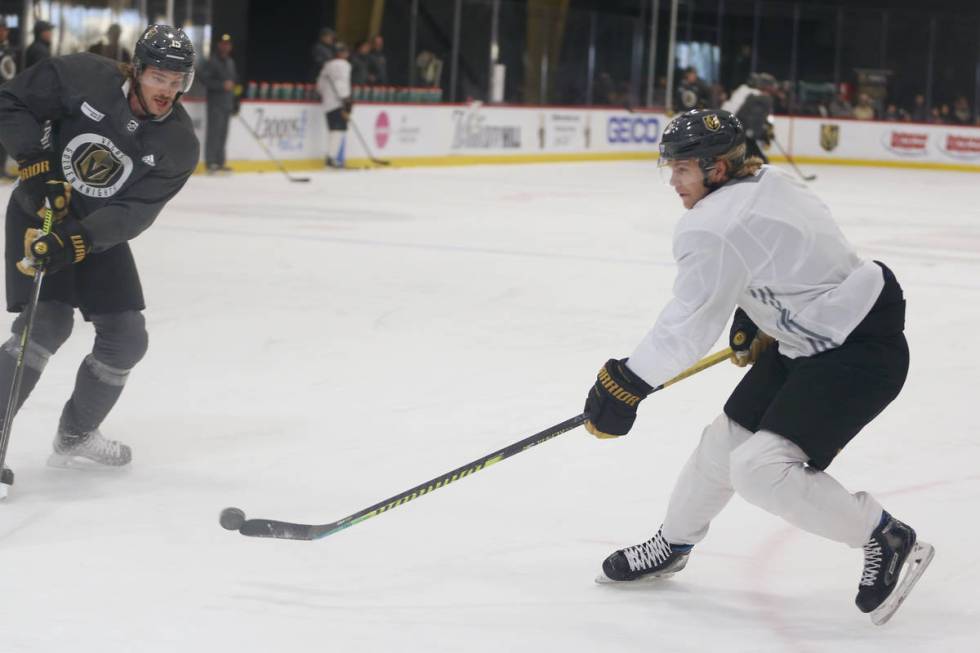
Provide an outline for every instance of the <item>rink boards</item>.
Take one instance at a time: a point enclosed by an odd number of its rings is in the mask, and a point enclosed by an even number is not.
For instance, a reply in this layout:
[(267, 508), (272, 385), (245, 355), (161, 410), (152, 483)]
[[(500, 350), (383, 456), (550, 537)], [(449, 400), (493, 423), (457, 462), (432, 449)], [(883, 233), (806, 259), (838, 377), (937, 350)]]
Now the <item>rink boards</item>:
[[(355, 106), (345, 145), (345, 156), (349, 167), (371, 166), (373, 158), (401, 166), (643, 159), (657, 158), (657, 145), (668, 118), (662, 113), (610, 108), (488, 106), (481, 104), (394, 104), (362, 103)], [(797, 162), (980, 171), (980, 128), (922, 124), (799, 117), (775, 117), (778, 144)], [(326, 124), (319, 105), (308, 102), (244, 102), (230, 126), (226, 158), (236, 170), (275, 170), (266, 149), (288, 169), (311, 169), (322, 167), (326, 152)], [(204, 148), (206, 111), (203, 102), (189, 100), (186, 104)], [(768, 153), (776, 162), (786, 158), (775, 145)], [(263, 144), (257, 143), (242, 121), (252, 128)]]

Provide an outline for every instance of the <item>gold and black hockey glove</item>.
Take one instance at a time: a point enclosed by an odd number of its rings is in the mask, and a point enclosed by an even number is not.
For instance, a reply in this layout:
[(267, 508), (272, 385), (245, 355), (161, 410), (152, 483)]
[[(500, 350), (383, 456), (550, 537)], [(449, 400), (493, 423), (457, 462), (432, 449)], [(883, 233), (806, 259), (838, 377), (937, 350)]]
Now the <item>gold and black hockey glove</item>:
[(68, 212), (71, 196), (71, 185), (60, 178), (56, 173), (55, 161), (51, 155), (46, 154), (36, 156), (18, 160), (20, 185), (28, 196), (37, 216), (43, 220), (46, 216), (46, 211), (49, 207), (52, 212), (52, 218), (56, 221), (63, 219)]
[(36, 270), (42, 268), (49, 272), (55, 272), (67, 266), (81, 262), (91, 250), (91, 242), (87, 232), (79, 221), (68, 218), (53, 224), (51, 232), (45, 235), (41, 229), (30, 228), (25, 231), (25, 259), (17, 263), (18, 270), (29, 276), (34, 276)]
[(627, 359), (610, 359), (600, 370), (595, 384), (588, 394), (584, 409), (587, 419), (585, 426), (589, 433), (601, 439), (620, 437), (628, 433), (635, 421), (638, 404), (652, 392), (653, 388), (629, 369), (626, 364)]
[(773, 338), (760, 331), (758, 327), (741, 308), (736, 308), (730, 332), (730, 346), (733, 352), (730, 358), (731, 362), (739, 367), (744, 367), (755, 363), (761, 353), (767, 349), (774, 342)]

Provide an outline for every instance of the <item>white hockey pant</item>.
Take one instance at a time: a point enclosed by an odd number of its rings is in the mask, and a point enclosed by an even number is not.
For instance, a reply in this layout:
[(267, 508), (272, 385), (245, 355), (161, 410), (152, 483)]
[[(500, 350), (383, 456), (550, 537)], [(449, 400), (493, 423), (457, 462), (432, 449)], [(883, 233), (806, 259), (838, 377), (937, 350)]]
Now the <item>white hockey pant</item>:
[(801, 448), (786, 438), (768, 431), (750, 432), (722, 414), (704, 430), (700, 443), (684, 466), (672, 492), (663, 526), (663, 536), (671, 544), (696, 544), (706, 536), (711, 520), (720, 513), (735, 492), (747, 501), (808, 532), (855, 547), (863, 546), (881, 519), (882, 508), (874, 498), (864, 492), (850, 493), (828, 474), (805, 465), (808, 457)]

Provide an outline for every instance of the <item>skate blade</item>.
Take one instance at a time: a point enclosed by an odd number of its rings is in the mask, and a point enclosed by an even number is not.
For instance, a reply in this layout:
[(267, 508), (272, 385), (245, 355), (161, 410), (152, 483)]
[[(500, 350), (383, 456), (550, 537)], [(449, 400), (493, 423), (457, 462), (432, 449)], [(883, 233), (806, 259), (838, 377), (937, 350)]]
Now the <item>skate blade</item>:
[(10, 486), (4, 483), (0, 483), (0, 501), (3, 501), (7, 499)]
[(52, 453), (47, 460), (47, 465), (54, 468), (84, 470), (109, 470), (124, 467), (127, 463), (115, 465), (107, 463), (102, 463), (79, 456), (75, 456), (70, 454), (64, 454)]
[(674, 575), (676, 571), (660, 574), (649, 574), (633, 580), (615, 580), (608, 577), (602, 571), (595, 579), (596, 584), (624, 585), (637, 585), (659, 581), (668, 579)]
[(927, 543), (918, 541), (906, 561), (906, 569), (899, 585), (881, 606), (872, 611), (870, 615), (872, 623), (879, 626), (885, 624), (899, 608), (907, 597), (934, 557), (934, 547)]

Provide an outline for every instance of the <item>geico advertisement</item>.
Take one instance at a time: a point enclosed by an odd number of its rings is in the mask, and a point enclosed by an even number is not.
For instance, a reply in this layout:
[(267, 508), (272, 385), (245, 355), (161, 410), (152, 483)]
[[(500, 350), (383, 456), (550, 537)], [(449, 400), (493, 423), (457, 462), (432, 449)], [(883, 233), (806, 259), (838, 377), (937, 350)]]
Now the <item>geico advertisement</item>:
[(604, 115), (604, 128), (605, 144), (609, 150), (635, 149), (656, 151), (661, 136), (662, 128), (666, 121), (663, 115), (650, 113), (623, 112), (621, 113), (608, 113)]

